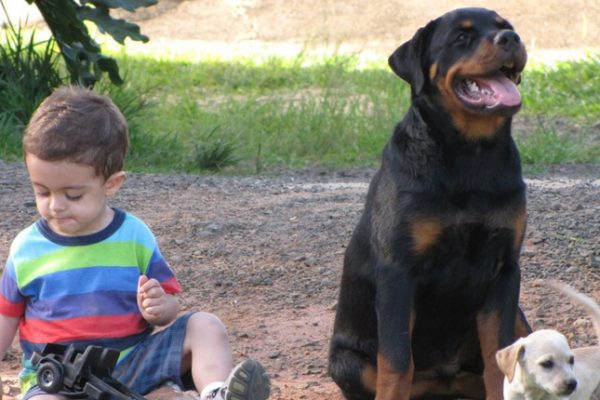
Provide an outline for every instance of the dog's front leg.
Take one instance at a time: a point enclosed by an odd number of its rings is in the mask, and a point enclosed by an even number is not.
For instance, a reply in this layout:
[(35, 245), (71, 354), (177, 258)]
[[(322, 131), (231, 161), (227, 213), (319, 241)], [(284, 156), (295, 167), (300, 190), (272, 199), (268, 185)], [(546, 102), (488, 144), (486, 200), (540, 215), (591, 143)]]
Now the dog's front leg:
[(515, 338), (515, 324), (518, 311), (518, 305), (520, 274), (517, 268), (511, 271), (505, 271), (503, 276), (489, 290), (485, 306), (477, 315), (477, 325), (478, 333), (484, 365), (484, 381), (487, 400), (499, 400), (503, 398), (502, 390), (504, 377), (497, 365), (495, 355), (498, 350), (512, 343)]
[(390, 265), (379, 265), (376, 272), (377, 288), (376, 305), (378, 325), (377, 383), (376, 388), (376, 400), (409, 400), (414, 369), (411, 347), (411, 338), (413, 323), (413, 298), (414, 290), (406, 271), (398, 265), (392, 264)]

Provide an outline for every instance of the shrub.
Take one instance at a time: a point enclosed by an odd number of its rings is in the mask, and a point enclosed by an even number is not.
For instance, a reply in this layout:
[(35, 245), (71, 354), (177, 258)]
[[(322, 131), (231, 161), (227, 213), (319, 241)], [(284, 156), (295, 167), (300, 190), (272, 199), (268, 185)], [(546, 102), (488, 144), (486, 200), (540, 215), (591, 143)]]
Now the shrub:
[(63, 80), (59, 71), (58, 54), (55, 50), (55, 44), (53, 39), (37, 41), (33, 31), (27, 39), (22, 29), (10, 24), (4, 31), (4, 37), (0, 43), (0, 156), (4, 158), (8, 155), (14, 155), (20, 153), (20, 138), (22, 130), (40, 102), (52, 92), (54, 88), (62, 84)]

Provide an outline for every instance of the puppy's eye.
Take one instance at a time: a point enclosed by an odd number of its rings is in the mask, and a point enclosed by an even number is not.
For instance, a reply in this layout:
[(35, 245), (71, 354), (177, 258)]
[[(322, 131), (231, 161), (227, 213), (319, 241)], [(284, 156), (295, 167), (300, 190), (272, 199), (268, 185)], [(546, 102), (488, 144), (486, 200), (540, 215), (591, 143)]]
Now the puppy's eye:
[(552, 369), (554, 366), (554, 362), (551, 360), (546, 360), (548, 361), (541, 362), (540, 365), (545, 369)]
[(572, 365), (574, 365), (575, 359), (574, 361), (574, 356), (571, 356), (569, 360), (569, 364)]

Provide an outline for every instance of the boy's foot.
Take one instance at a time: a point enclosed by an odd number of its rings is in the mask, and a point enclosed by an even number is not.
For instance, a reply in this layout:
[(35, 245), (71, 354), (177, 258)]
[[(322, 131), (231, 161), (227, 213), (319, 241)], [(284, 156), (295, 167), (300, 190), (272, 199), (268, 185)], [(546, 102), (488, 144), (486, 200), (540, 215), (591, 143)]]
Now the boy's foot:
[(263, 366), (258, 361), (249, 359), (238, 364), (231, 372), (227, 380), (222, 388), (218, 389), (214, 392), (213, 399), (218, 400), (264, 400), (268, 399), (270, 392), (270, 381), (267, 373)]

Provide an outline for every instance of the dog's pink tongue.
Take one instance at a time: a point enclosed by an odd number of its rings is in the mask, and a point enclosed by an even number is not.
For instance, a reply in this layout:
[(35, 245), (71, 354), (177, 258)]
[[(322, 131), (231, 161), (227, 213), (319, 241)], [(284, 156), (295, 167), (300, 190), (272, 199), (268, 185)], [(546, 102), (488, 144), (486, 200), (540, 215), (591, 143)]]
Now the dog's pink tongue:
[[(491, 92), (489, 96), (484, 96), (484, 102), (489, 106), (494, 106), (500, 104), (507, 106), (516, 106), (521, 104), (521, 95), (515, 83), (503, 75), (500, 74), (490, 78), (478, 78), (477, 82), (481, 90), (482, 89), (487, 88), (489, 92)], [(483, 94), (488, 91), (482, 90)]]

